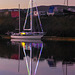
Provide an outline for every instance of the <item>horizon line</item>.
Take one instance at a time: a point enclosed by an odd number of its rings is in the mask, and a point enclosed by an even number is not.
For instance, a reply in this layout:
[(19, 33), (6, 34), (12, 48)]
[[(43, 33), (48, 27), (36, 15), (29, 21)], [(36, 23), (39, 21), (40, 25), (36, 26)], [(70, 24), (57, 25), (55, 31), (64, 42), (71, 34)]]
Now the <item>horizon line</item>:
[[(39, 5), (36, 7), (45, 6), (66, 6), (68, 5), (64, 5), (62, 4), (60, 5)], [(0, 10), (3, 9), (20, 9), (17, 7), (14, 7), (10, 8), (0, 8)], [(75, 6), (70, 5), (72, 6), (70, 6), (69, 4), (68, 7), (75, 7)], [(22, 9), (29, 9), (27, 8), (19, 8)], [(33, 8), (35, 7), (37, 6), (33, 6)]]

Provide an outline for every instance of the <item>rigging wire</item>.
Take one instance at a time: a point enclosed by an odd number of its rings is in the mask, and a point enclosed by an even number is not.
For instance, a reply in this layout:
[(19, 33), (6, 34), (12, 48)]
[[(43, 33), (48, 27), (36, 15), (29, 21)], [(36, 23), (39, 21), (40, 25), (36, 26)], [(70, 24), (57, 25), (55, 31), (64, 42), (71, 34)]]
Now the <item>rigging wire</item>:
[(29, 75), (30, 75), (29, 67), (28, 66), (28, 62), (26, 56), (27, 56), (25, 50), (25, 43), (23, 41), (22, 46), (23, 46), (23, 50), (25, 57), (26, 63), (28, 74)]
[(29, 17), (29, 13), (30, 1), (29, 2), (29, 3), (26, 16), (24, 24), (23, 29), (24, 30), (26, 26), (28, 15)]
[(42, 32), (43, 32), (42, 23), (41, 22), (39, 13), (38, 8), (35, 0), (36, 9), (38, 16), (39, 21)]
[(40, 51), (38, 60), (36, 66), (35, 70), (34, 75), (36, 75), (37, 70), (39, 63), (40, 58), (42, 53), (43, 48), (43, 44), (42, 43), (41, 50)]
[[(29, 12), (30, 2), (29, 0), (29, 4), (26, 16), (25, 22), (23, 27), (23, 31), (25, 29), (27, 21), (27, 19), (29, 15)], [(36, 6), (36, 10), (38, 14), (38, 18), (40, 25), (40, 26), (43, 33), (42, 23), (41, 22), (39, 13), (36, 2), (35, 1)]]

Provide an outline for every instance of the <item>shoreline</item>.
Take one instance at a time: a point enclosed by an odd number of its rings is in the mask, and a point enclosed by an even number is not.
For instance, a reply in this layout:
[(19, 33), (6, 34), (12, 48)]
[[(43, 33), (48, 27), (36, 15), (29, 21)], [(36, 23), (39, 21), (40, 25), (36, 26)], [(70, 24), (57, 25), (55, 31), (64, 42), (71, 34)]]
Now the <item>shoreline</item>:
[[(41, 39), (41, 40), (46, 42), (51, 41), (74, 41), (75, 43), (75, 37), (63, 37), (51, 36), (43, 36)], [(9, 36), (11, 35), (0, 35), (1, 39), (7, 39), (7, 40), (12, 38)]]
[(50, 36), (44, 36), (40, 39), (43, 41), (48, 41), (46, 42), (51, 41), (75, 41), (75, 37), (62, 37)]

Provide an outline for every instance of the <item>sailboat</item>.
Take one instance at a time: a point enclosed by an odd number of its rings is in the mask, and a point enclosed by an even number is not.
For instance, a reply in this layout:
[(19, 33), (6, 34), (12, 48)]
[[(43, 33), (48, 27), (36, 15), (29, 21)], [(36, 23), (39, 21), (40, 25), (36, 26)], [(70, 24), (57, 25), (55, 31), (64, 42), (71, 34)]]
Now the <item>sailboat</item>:
[[(44, 34), (41, 22), (39, 18), (39, 14), (38, 17), (39, 21), (41, 30), (41, 32), (37, 32), (33, 31), (33, 0), (30, 0), (30, 28), (29, 29), (25, 29), (24, 27), (25, 27), (27, 21), (26, 20), (28, 16), (29, 12), (29, 9), (26, 16), (26, 17), (23, 29), (25, 31), (21, 32), (20, 31), (20, 4), (19, 7), (19, 33), (15, 33), (11, 35), (11, 39), (28, 39), (26, 40), (33, 39), (41, 39), (41, 36), (42, 38)], [(38, 10), (36, 6), (37, 11), (38, 13)]]

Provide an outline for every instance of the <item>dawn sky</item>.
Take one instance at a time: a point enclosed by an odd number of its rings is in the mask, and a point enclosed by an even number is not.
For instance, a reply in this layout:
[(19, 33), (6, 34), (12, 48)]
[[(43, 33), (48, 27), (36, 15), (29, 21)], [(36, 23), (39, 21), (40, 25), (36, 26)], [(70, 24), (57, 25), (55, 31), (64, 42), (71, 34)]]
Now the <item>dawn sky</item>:
[[(9, 8), (7, 9), (14, 8), (18, 8), (18, 4), (20, 4), (21, 8), (27, 8), (28, 6), (28, 4), (29, 0), (0, 0), (0, 9), (4, 9)], [(38, 6), (41, 5), (47, 5), (45, 6), (50, 5), (64, 5), (64, 0), (35, 0), (33, 1), (37, 1), (36, 2)], [(69, 4), (67, 5), (71, 6), (75, 6), (75, 0), (69, 0), (68, 1)], [(67, 0), (65, 0), (65, 4), (66, 6), (66, 2)], [(35, 5), (34, 4), (34, 6), (35, 6)]]

